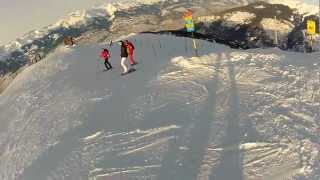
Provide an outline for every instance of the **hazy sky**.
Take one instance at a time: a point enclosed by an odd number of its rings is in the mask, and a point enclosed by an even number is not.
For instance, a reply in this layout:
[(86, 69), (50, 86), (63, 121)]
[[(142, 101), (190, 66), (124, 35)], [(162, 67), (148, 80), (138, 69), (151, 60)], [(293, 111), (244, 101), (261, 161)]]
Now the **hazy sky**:
[[(45, 26), (53, 23), (65, 16), (69, 13), (75, 10), (82, 9), (87, 9), (95, 5), (101, 4), (107, 2), (116, 1), (120, 0), (0, 0), (0, 45), (5, 44), (23, 35), (31, 30), (38, 29)], [(318, 2), (318, 0), (303, 0), (309, 3), (314, 3)]]

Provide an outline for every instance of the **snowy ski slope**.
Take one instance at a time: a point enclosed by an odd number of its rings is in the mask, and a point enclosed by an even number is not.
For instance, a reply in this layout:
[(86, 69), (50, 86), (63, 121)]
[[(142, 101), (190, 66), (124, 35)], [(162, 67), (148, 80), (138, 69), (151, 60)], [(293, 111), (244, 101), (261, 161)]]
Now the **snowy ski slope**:
[(225, 46), (198, 40), (200, 57), (194, 57), (190, 39), (164, 35), (154, 35), (143, 34), (130, 37), (136, 46), (137, 71), (127, 76), (120, 76), (119, 47), (115, 43), (111, 48), (111, 62), (115, 68), (109, 72), (102, 72), (103, 66), (102, 61), (97, 59), (99, 51), (107, 44), (80, 45), (69, 49), (60, 47), (42, 61), (23, 70), (12, 83), (0, 96), (0, 180), (73, 180), (90, 179), (95, 180), (118, 179), (124, 180), (143, 179), (179, 180), (184, 179), (240, 179), (308, 179), (315, 180), (319, 179), (319, 146), (320, 74), (318, 53), (308, 55), (295, 53), (283, 52), (276, 49), (261, 49), (245, 51), (231, 49)]

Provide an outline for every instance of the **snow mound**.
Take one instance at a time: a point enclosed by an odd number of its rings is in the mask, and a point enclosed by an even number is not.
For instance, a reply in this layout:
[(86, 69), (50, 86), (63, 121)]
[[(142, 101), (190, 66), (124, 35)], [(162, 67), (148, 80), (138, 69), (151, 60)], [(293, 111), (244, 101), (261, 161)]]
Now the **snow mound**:
[(289, 34), (287, 33), (291, 32), (294, 27), (293, 24), (287, 21), (281, 20), (276, 20), (272, 18), (264, 18), (261, 22), (262, 27), (266, 30), (272, 31), (276, 31), (285, 34)]
[(266, 7), (262, 5), (257, 5), (259, 6), (255, 6), (254, 8), (259, 9), (264, 9)]
[(221, 19), (221, 17), (220, 16), (216, 16), (212, 15), (213, 16), (201, 16), (197, 18), (197, 21), (200, 22), (208, 23), (216, 21)]
[(226, 14), (225, 14), (223, 18), (224, 20), (223, 24), (228, 27), (234, 27), (236, 25), (243, 25), (251, 23), (251, 20), (256, 17), (256, 15), (252, 13), (247, 12), (243, 12), (240, 11), (232, 13)]
[(285, 39), (290, 32), (294, 29), (294, 25), (291, 23), (285, 20), (276, 20), (272, 18), (263, 18), (261, 22), (260, 23), (263, 29), (264, 29), (268, 36), (274, 39), (274, 32), (276, 32), (278, 33), (278, 37), (281, 41)]

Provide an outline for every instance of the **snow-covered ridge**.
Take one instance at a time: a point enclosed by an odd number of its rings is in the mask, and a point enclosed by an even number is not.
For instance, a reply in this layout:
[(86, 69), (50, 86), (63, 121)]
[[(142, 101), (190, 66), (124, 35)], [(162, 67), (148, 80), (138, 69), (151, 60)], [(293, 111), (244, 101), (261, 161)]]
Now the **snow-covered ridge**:
[(79, 10), (71, 13), (65, 18), (59, 21), (54, 25), (58, 26), (62, 26), (67, 28), (71, 26), (77, 26), (86, 25), (92, 21), (96, 18), (103, 17), (110, 17), (109, 20), (111, 20), (115, 17), (115, 13), (118, 11), (124, 11), (129, 9), (132, 8), (143, 5), (150, 5), (159, 2), (163, 0), (139, 0), (137, 1), (124, 1), (113, 3), (104, 4), (99, 6), (93, 7), (91, 9), (85, 10)]

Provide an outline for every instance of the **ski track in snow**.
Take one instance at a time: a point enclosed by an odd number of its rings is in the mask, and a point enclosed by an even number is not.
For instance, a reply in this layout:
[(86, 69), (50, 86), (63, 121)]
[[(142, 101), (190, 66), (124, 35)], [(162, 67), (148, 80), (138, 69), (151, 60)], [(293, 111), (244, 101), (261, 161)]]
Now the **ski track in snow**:
[(198, 41), (200, 57), (193, 57), (192, 40), (169, 36), (145, 35), (130, 36), (136, 43), (137, 72), (125, 77), (120, 76), (119, 58), (117, 57), (118, 45), (111, 47), (111, 62), (116, 68), (111, 72), (99, 72), (103, 62), (93, 59), (104, 45), (99, 44), (78, 46), (70, 49), (61, 48), (39, 63), (24, 70), (0, 97), (1, 120), (5, 122), (0, 134), (0, 177), (4, 180), (20, 179), (33, 180), (90, 179), (94, 180), (117, 179), (197, 179), (201, 180), (226, 178), (233, 179), (319, 179), (319, 152), (316, 146), (319, 142), (320, 79), (319, 59), (314, 57), (319, 54), (307, 56), (300, 54), (285, 52), (274, 49), (241, 51), (203, 41)]

